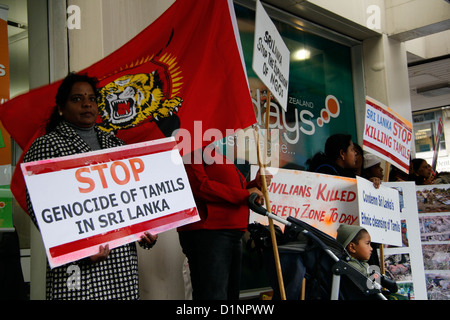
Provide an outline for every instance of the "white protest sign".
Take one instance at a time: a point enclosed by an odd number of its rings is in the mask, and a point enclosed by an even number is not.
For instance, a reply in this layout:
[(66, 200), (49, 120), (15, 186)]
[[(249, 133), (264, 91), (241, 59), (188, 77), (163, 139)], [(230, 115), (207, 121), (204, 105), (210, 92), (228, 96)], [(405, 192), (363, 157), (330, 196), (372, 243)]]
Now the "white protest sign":
[[(282, 169), (278, 169), (271, 171), (273, 175), (271, 183), (268, 187), (269, 196), (271, 204), (269, 208), (272, 213), (284, 219), (290, 216), (305, 222), (314, 227), (328, 234), (335, 238), (338, 226), (343, 223), (353, 225), (359, 225), (356, 180), (349, 178), (302, 171)], [(252, 212), (250, 213), (250, 223), (257, 222), (263, 224), (267, 224), (267, 218)], [(258, 168), (252, 165), (252, 173), (255, 177)], [(285, 228), (280, 222), (273, 221), (283, 229)]]
[(285, 111), (287, 110), (287, 104), (289, 81), (289, 71), (290, 53), (278, 31), (259, 0), (256, 4), (255, 36), (254, 41), (253, 60), (252, 67), (256, 74), (267, 87)]
[(363, 148), (397, 167), (407, 173), (409, 172), (411, 143), (412, 137), (412, 125), (400, 116), (382, 104), (367, 96), (366, 101), (365, 123), (363, 141)]
[(26, 163), (21, 165), (27, 187), (46, 250), (49, 263), (52, 268), (96, 254), (100, 245), (109, 244), (110, 249), (138, 240), (146, 230), (155, 234), (189, 223), (198, 221), (199, 217), (181, 157), (173, 138), (153, 141), (71, 156)]
[(377, 190), (373, 185), (373, 183), (360, 177), (357, 177), (359, 216), (360, 226), (364, 227), (369, 232), (372, 242), (400, 246), (402, 245), (401, 232), (400, 208), (399, 199), (399, 194), (397, 190), (385, 187), (382, 184)]
[[(426, 283), (421, 238), (421, 226), (419, 222), (419, 218), (416, 193), (416, 186), (414, 182), (410, 181), (406, 182), (391, 182), (383, 183), (384, 185), (395, 189), (399, 192), (401, 212), (400, 217), (402, 221), (402, 247), (390, 247), (384, 248), (384, 257), (386, 272), (393, 280), (398, 282), (400, 293), (404, 292), (404, 295), (408, 295), (408, 290), (413, 300), (427, 300), (427, 287)], [(407, 261), (406, 265), (403, 261)]]

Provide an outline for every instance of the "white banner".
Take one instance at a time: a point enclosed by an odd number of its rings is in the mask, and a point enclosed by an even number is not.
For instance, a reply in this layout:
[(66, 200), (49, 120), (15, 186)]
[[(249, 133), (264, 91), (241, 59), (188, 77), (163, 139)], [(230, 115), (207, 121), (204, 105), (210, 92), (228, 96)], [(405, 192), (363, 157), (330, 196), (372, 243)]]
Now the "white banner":
[(255, 32), (252, 67), (256, 74), (267, 87), (285, 111), (287, 110), (287, 103), (289, 83), (289, 73), (290, 53), (281, 36), (259, 0), (256, 2), (256, 11)]
[[(359, 225), (367, 229), (371, 236), (373, 242), (396, 245), (401, 245), (401, 232), (399, 198), (397, 190), (381, 186), (376, 190), (372, 182), (359, 177), (355, 179), (337, 176), (301, 171), (274, 168), (267, 168), (273, 175), (271, 184), (268, 188), (270, 203), (268, 207), (269, 211), (281, 218), (286, 219), (290, 216), (303, 221), (333, 237), (337, 236), (337, 230), (340, 224)], [(267, 218), (251, 211), (249, 223), (257, 222), (263, 224), (267, 224)], [(252, 177), (255, 177), (258, 167), (252, 166)], [(274, 221), (283, 230), (284, 224)]]
[[(335, 238), (336, 232), (340, 224), (359, 225), (358, 212), (357, 189), (355, 179), (309, 172), (283, 169), (277, 169), (273, 173), (272, 181), (268, 189), (270, 201), (271, 202), (269, 208), (272, 213), (284, 219), (290, 216), (303, 221)], [(250, 219), (250, 223), (254, 222), (258, 222), (262, 224), (267, 224), (267, 218), (251, 212)], [(254, 177), (258, 168), (252, 165), (252, 171)], [(285, 228), (280, 222), (273, 221), (283, 229)]]
[(176, 148), (174, 139), (170, 138), (59, 158), (21, 164), (27, 187), (49, 260), (50, 266), (54, 267), (98, 253), (99, 246), (108, 244), (111, 249), (140, 239), (145, 230), (155, 234), (189, 223), (199, 220), (195, 203), (186, 173), (179, 152)]
[(397, 190), (385, 187), (382, 184), (377, 190), (373, 185), (373, 183), (360, 177), (357, 177), (359, 216), (360, 226), (364, 227), (369, 232), (372, 242), (400, 246), (402, 243), (401, 234), (400, 205), (399, 194)]
[(382, 104), (367, 96), (366, 101), (366, 111), (363, 141), (363, 148), (397, 167), (407, 173), (409, 172), (411, 143), (412, 139), (412, 125), (410, 123)]

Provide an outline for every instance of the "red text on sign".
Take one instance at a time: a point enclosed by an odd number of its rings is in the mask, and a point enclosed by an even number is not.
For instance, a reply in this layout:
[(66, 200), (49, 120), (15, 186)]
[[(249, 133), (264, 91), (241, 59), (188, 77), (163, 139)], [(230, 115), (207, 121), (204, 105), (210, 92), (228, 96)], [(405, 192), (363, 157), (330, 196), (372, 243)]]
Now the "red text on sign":
[(394, 123), (394, 129), (393, 133), (396, 138), (401, 139), (402, 142), (407, 144), (411, 141), (412, 135), (412, 133), (411, 132), (395, 122)]
[(86, 168), (81, 168), (75, 171), (75, 177), (77, 181), (87, 185), (87, 187), (80, 187), (78, 188), (81, 193), (88, 193), (93, 191), (96, 187), (95, 181), (90, 175), (98, 175), (103, 189), (108, 188), (108, 181), (112, 181), (106, 177), (110, 177), (115, 184), (120, 185), (124, 185), (128, 183), (132, 177), (136, 181), (140, 181), (139, 174), (143, 172), (145, 168), (145, 166), (142, 160), (138, 158), (134, 158), (127, 161), (115, 161), (111, 163), (105, 163), (96, 165)]

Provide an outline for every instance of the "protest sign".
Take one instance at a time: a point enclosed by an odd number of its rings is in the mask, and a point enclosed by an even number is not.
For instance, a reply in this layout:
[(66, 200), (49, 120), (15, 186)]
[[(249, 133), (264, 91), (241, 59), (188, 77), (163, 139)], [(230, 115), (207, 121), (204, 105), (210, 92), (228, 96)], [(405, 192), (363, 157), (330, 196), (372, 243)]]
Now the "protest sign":
[(402, 245), (401, 232), (399, 194), (397, 190), (380, 185), (378, 189), (373, 186), (373, 183), (360, 177), (357, 177), (358, 202), (360, 226), (364, 227), (370, 234), (372, 242), (400, 246)]
[(412, 135), (412, 125), (400, 116), (382, 104), (367, 96), (366, 101), (365, 123), (363, 141), (363, 148), (397, 167), (407, 173), (409, 172), (411, 143)]
[[(340, 224), (359, 225), (358, 212), (357, 189), (355, 179), (309, 172), (283, 169), (277, 169), (268, 188), (270, 196), (270, 204), (269, 208), (272, 213), (284, 219), (290, 216), (303, 221), (331, 236), (336, 237), (336, 231)], [(267, 224), (267, 218), (260, 216), (252, 212), (250, 216), (250, 222), (257, 222), (263, 224)], [(282, 230), (284, 227), (281, 223), (275, 222)], [(252, 173), (258, 170), (252, 167)]]
[(41, 161), (23, 163), (21, 167), (47, 254), (50, 266), (54, 267), (98, 253), (100, 245), (109, 244), (110, 249), (138, 240), (145, 231), (155, 234), (189, 223), (198, 221), (199, 217), (181, 157), (173, 137), (142, 143)]
[(401, 213), (400, 214), (402, 225), (402, 246), (386, 246), (384, 249), (385, 274), (395, 281), (396, 281), (399, 288), (398, 293), (405, 295), (411, 300), (427, 300), (427, 293), (426, 272), (424, 268), (424, 256), (422, 252), (421, 233), (421, 229), (424, 229), (421, 221), (419, 221), (418, 207), (416, 193), (416, 186), (414, 182), (410, 181), (406, 182), (391, 182), (383, 183), (384, 185), (395, 189), (399, 192)]
[(434, 184), (432, 185), (415, 185), (415, 193), (420, 229), (421, 247), (421, 251), (423, 258), (423, 272), (425, 277), (428, 300), (450, 300), (450, 196), (450, 184)]
[(256, 2), (256, 12), (255, 31), (252, 68), (259, 78), (267, 87), (285, 111), (287, 110), (287, 105), (289, 81), (289, 73), (290, 53), (276, 27), (266, 12), (259, 0)]

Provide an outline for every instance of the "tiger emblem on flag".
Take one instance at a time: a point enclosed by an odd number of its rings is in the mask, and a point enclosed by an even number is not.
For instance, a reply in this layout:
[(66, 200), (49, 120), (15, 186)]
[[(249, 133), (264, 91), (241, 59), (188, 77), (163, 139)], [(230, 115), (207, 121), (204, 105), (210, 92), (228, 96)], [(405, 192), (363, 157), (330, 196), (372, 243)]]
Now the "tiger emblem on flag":
[(105, 131), (116, 131), (120, 129), (127, 129), (138, 125), (145, 121), (158, 121), (169, 117), (177, 113), (182, 103), (182, 99), (176, 96), (169, 99), (166, 98), (163, 91), (163, 84), (156, 70), (151, 73), (142, 73), (130, 75), (124, 75), (109, 83), (100, 89), (100, 96), (98, 105), (102, 123), (98, 126)]

